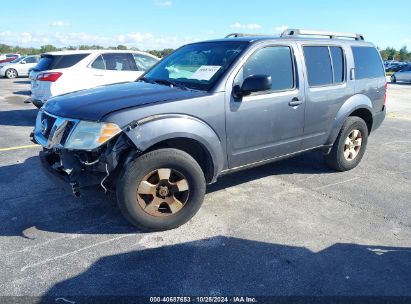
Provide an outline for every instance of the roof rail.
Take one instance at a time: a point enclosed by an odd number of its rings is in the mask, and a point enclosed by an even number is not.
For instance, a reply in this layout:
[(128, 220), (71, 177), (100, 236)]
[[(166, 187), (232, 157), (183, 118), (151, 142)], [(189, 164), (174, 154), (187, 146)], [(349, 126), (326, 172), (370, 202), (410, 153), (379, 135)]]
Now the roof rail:
[(296, 29), (286, 29), (281, 35), (281, 37), (285, 37), (303, 35), (325, 36), (327, 36), (331, 39), (338, 37), (350, 38), (354, 38), (356, 40), (364, 40), (364, 36), (362, 34), (346, 33), (335, 32), (321, 31), (312, 30)]
[(259, 34), (255, 34), (239, 33), (231, 33), (227, 35), (223, 38), (229, 38), (234, 37), (232, 38), (238, 37), (242, 37), (259, 36), (265, 36), (267, 35)]

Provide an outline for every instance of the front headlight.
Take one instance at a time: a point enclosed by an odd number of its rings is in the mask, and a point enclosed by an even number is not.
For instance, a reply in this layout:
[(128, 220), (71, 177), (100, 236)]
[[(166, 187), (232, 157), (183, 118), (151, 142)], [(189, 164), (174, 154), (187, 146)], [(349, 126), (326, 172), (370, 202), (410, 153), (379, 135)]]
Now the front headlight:
[(113, 123), (101, 123), (85, 121), (80, 121), (74, 129), (72, 133), (68, 139), (64, 147), (68, 149), (92, 150), (100, 146), (121, 132), (121, 130), (119, 126)]

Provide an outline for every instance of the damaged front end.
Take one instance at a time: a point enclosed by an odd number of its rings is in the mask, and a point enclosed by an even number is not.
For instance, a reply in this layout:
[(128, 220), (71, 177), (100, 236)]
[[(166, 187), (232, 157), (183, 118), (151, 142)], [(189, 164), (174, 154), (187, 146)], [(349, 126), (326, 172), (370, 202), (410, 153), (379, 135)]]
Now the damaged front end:
[(43, 151), (40, 152), (40, 157), (43, 169), (47, 175), (61, 186), (71, 191), (77, 197), (81, 195), (80, 190), (86, 188), (99, 186), (106, 192), (115, 187), (115, 182), (122, 169), (124, 164), (134, 157), (138, 152), (135, 147), (123, 132), (119, 132), (98, 147), (90, 150), (84, 149), (71, 149), (67, 147), (75, 129), (78, 125), (79, 121), (71, 119), (66, 119), (49, 114), (44, 111), (40, 111), (37, 118), (35, 129), (31, 136), (33, 141), (43, 146)]

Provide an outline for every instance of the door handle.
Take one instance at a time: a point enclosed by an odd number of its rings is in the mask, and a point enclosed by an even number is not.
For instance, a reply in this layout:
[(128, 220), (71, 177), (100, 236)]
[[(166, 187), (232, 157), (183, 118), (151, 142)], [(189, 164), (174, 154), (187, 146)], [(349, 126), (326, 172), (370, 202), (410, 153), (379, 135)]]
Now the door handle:
[(301, 101), (298, 97), (294, 97), (288, 104), (293, 107), (298, 106), (302, 104), (302, 99)]

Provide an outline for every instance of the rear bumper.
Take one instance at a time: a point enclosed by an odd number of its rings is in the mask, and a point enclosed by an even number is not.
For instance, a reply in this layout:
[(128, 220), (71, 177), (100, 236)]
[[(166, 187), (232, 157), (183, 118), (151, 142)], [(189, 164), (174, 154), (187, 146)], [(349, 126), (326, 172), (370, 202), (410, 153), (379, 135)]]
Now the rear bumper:
[(378, 128), (379, 128), (383, 121), (384, 121), (386, 114), (386, 108), (384, 104), (383, 110), (373, 115), (373, 120), (372, 131), (374, 131)]

